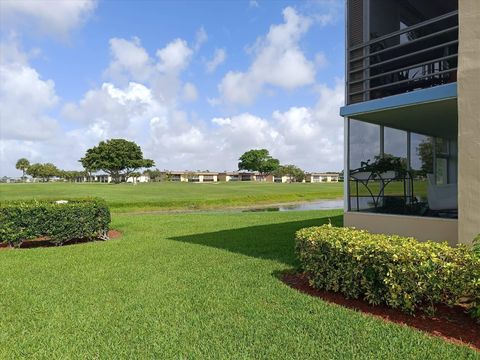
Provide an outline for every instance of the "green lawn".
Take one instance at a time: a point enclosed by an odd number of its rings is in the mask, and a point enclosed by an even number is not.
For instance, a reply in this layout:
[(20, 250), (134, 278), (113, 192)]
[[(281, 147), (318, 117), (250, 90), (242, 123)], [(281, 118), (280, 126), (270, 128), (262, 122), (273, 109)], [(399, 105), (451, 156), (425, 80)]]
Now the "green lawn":
[[(402, 181), (395, 181), (390, 183), (384, 187), (384, 194), (388, 196), (403, 196), (404, 192), (404, 185)], [(427, 198), (427, 181), (415, 180), (413, 187), (413, 192), (415, 196), (419, 196), (421, 198)], [(376, 196), (379, 194), (381, 187), (379, 181), (372, 181), (368, 183), (368, 187), (372, 193)], [(359, 195), (364, 196), (371, 196), (364, 184), (358, 183), (358, 191)], [(352, 197), (356, 194), (356, 185), (355, 181), (350, 181), (350, 185)]]
[(166, 182), (162, 183), (146, 183), (135, 186), (128, 184), (119, 184), (119, 185), (95, 183), (88, 184), (62, 183), (12, 184), (0, 184), (0, 200), (7, 200), (52, 198), (56, 199), (74, 197), (98, 196), (106, 199), (112, 211), (117, 212), (143, 211), (165, 209), (199, 209), (268, 204), (280, 202), (289, 202), (339, 198), (343, 196), (343, 183), (297, 184), (282, 184), (249, 182), (227, 183), (216, 183), (202, 184)]
[(465, 347), (450, 344), (412, 329), (387, 322), (308, 296), (286, 286), (275, 277), (279, 272), (296, 266), (293, 250), (293, 234), (299, 228), (325, 223), (330, 219), (336, 224), (341, 224), (341, 211), (308, 211), (275, 213), (221, 213), (138, 215), (114, 214), (112, 226), (125, 234), (120, 239), (53, 248), (0, 251), (0, 358), (59, 359), (135, 359), (144, 358), (171, 359), (414, 359), (479, 359), (479, 354)]

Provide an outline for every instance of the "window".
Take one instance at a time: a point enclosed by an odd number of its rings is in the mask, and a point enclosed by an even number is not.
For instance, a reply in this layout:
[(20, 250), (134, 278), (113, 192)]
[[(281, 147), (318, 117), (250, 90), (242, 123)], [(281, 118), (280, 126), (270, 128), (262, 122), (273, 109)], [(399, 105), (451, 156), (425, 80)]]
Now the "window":
[(436, 138), (434, 147), (435, 149), (435, 165), (434, 169), (436, 182), (439, 185), (455, 183), (457, 182), (457, 142), (451, 140)]
[[(433, 196), (428, 187), (427, 174), (434, 174), (436, 185), (440, 186), (457, 183), (457, 144), (455, 140), (442, 139), (362, 122), (350, 119), (348, 144), (350, 173), (349, 190), (349, 210), (413, 215), (456, 217), (456, 212), (440, 212), (429, 207), (429, 196)], [(371, 164), (380, 158), (384, 159), (375, 168), (365, 167), (367, 163)], [(391, 164), (388, 158), (393, 158)], [(397, 165), (400, 158), (400, 167)]]
[(408, 135), (406, 131), (399, 130), (391, 128), (385, 127), (384, 130), (384, 155), (390, 155), (402, 158), (406, 160), (407, 158), (407, 135)]
[(373, 162), (375, 157), (376, 156), (380, 155), (380, 126), (367, 123), (351, 119), (349, 131), (350, 135), (349, 151), (350, 155), (350, 168), (351, 170), (359, 168), (362, 166), (362, 162), (368, 161)]

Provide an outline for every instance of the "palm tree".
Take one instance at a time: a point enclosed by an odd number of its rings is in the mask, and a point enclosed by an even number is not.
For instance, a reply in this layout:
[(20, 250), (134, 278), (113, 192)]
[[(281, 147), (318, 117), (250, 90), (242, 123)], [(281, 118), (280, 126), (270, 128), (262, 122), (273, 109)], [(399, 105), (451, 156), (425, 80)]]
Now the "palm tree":
[(22, 178), (25, 182), (25, 174), (30, 165), (30, 164), (29, 160), (25, 158), (22, 158), (18, 160), (16, 164), (16, 168), (17, 170), (21, 170), (23, 173)]

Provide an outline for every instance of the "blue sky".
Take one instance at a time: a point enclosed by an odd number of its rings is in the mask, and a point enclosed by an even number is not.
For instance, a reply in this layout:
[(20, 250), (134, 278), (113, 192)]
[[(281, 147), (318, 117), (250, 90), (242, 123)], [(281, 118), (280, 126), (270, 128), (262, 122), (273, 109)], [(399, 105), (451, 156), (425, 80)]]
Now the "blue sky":
[(79, 169), (78, 160), (88, 148), (105, 138), (122, 137), (137, 141), (148, 157), (153, 158), (160, 169), (192, 169), (233, 170), (240, 154), (251, 148), (266, 147), (284, 163), (294, 163), (307, 170), (338, 170), (342, 168), (342, 120), (338, 116), (338, 107), (343, 101), (344, 43), (343, 0), (289, 1), (109, 1), (72, 0), (67, 2), (19, 0), (0, 2), (1, 30), (0, 137), (1, 175), (18, 176), (13, 164), (20, 157), (27, 157), (33, 162), (52, 162), (65, 169)]

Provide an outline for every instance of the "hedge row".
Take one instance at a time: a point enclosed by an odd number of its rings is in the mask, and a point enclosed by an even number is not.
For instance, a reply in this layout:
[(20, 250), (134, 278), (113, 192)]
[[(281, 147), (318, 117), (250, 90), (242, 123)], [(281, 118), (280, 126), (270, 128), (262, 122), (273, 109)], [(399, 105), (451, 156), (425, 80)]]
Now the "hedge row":
[(19, 247), (23, 241), (34, 239), (40, 237), (46, 237), (57, 246), (74, 239), (106, 239), (109, 228), (110, 218), (110, 212), (104, 200), (93, 198), (91, 199), (77, 199), (57, 202), (49, 200), (34, 201), (9, 201), (0, 203), (0, 243), (7, 243), (11, 246)]
[(309, 274), (311, 285), (317, 288), (339, 292), (350, 298), (362, 298), (373, 305), (382, 304), (410, 313), (420, 309), (433, 314), (436, 304), (454, 305), (461, 302), (470, 304), (471, 312), (474, 316), (480, 317), (480, 257), (476, 256), (473, 251), (463, 246), (452, 248), (447, 243), (419, 242), (416, 239), (390, 235), (372, 234), (366, 231), (349, 228), (337, 228), (330, 225), (306, 228), (296, 232), (296, 252), (304, 271)]

